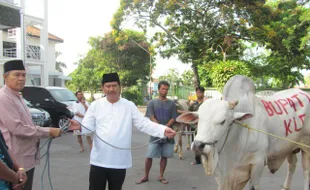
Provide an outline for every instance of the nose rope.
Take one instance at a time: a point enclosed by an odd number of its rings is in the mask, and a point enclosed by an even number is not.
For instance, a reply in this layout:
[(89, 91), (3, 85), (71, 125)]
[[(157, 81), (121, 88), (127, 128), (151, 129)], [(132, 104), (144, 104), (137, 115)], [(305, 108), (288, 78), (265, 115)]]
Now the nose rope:
[(207, 145), (215, 147), (215, 143), (216, 145), (225, 135), (226, 133), (226, 136), (223, 144), (219, 152), (217, 153), (220, 154), (224, 147), (228, 138), (228, 136), (230, 132), (231, 127), (230, 129), (229, 127), (229, 130), (220, 137), (219, 140), (216, 140), (212, 142), (201, 143), (203, 144), (199, 146), (203, 146)]

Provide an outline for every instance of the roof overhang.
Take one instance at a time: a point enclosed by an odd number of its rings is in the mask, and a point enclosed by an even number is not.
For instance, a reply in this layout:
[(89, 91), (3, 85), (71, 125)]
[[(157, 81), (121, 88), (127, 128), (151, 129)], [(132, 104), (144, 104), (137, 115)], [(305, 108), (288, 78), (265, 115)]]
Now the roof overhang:
[[(56, 71), (50, 71), (49, 70), (48, 75), (53, 78), (57, 78), (65, 80), (72, 80), (72, 77), (66, 76), (64, 76), (64, 74), (60, 72)], [(32, 69), (27, 72), (31, 75), (37, 75), (39, 76), (41, 72), (40, 71), (39, 69)]]
[(1, 0), (0, 2), (0, 30), (7, 29), (11, 28), (20, 27), (20, 7), (18, 7), (12, 4), (2, 2)]

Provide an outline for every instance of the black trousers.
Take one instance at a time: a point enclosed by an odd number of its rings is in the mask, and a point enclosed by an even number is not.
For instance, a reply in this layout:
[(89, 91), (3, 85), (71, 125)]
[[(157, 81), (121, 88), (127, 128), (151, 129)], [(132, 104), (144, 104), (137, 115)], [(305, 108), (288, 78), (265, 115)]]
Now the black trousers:
[(27, 180), (23, 189), (24, 190), (32, 190), (33, 180), (35, 168), (32, 169), (26, 172), (27, 178)]
[(126, 173), (126, 169), (119, 169), (105, 168), (92, 165), (90, 166), (89, 185), (89, 190), (105, 190), (106, 186), (106, 182), (108, 182), (108, 189), (111, 190), (121, 190), (125, 179)]

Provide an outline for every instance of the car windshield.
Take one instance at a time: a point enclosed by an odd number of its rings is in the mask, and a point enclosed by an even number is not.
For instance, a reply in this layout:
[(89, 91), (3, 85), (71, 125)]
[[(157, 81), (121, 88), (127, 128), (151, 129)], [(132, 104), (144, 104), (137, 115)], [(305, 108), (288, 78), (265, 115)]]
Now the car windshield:
[(32, 105), (30, 102), (25, 99), (23, 99), (25, 103), (28, 107), (31, 107)]
[(49, 90), (52, 95), (58, 102), (74, 101), (78, 100), (77, 99), (73, 92), (67, 89), (49, 89)]

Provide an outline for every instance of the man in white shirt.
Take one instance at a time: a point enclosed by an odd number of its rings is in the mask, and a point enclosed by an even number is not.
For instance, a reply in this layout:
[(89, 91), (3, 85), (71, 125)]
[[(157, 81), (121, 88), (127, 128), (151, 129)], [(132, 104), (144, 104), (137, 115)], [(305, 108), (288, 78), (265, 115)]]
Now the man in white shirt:
[[(75, 94), (78, 100), (77, 101), (73, 103), (73, 108), (74, 114), (75, 114), (73, 119), (79, 121), (77, 122), (82, 123), (82, 121), (87, 110), (89, 105), (88, 102), (85, 101), (83, 93), (81, 91), (77, 91)], [(84, 151), (84, 147), (83, 143), (82, 136), (81, 132), (78, 130), (74, 130), (74, 135), (78, 136), (77, 137), (78, 142), (80, 146), (80, 152), (82, 152)], [(90, 133), (86, 134), (85, 133), (90, 149), (92, 149), (92, 141)]]
[[(132, 102), (120, 97), (121, 88), (120, 87), (120, 81), (117, 73), (103, 74), (102, 85), (102, 89), (106, 97), (95, 101), (91, 104), (82, 122), (83, 128), (78, 122), (71, 120), (70, 130), (81, 130), (82, 133), (87, 133), (89, 129), (97, 134), (94, 136), (93, 147), (90, 157), (90, 164), (91, 164), (89, 180), (90, 183), (89, 190), (100, 190), (105, 189), (106, 182), (108, 182), (108, 190), (121, 190), (126, 174), (126, 169), (132, 167), (132, 158), (130, 150), (122, 150), (109, 146), (102, 141), (103, 140), (113, 145), (114, 146), (122, 148), (127, 148), (131, 147), (132, 131), (133, 124), (141, 131), (150, 135), (162, 138), (165, 137), (172, 138), (175, 136), (176, 132), (170, 128), (153, 122), (144, 116)], [(97, 135), (102, 139), (101, 141)]]

